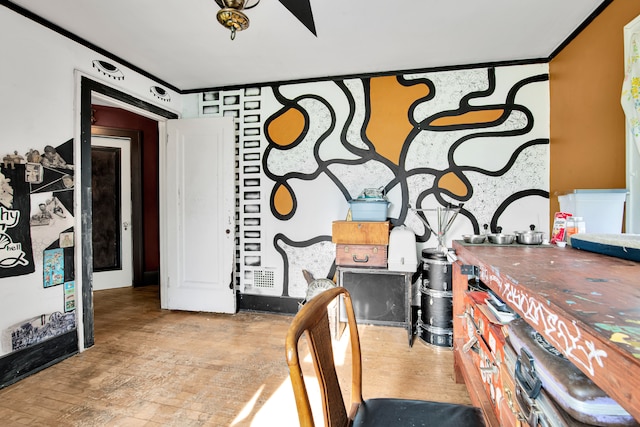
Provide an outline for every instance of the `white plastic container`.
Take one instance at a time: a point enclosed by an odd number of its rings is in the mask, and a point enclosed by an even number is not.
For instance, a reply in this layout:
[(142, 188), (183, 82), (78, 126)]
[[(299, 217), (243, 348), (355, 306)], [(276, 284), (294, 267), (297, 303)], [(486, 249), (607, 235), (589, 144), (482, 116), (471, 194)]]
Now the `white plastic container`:
[(388, 256), (388, 270), (392, 271), (411, 272), (416, 272), (418, 267), (416, 243), (416, 238), (414, 232), (406, 226), (402, 225), (393, 228), (390, 233), (389, 237)]
[(567, 194), (558, 197), (561, 212), (566, 212), (584, 218), (587, 233), (618, 234), (622, 232), (622, 222), (627, 189), (577, 189), (572, 193)]

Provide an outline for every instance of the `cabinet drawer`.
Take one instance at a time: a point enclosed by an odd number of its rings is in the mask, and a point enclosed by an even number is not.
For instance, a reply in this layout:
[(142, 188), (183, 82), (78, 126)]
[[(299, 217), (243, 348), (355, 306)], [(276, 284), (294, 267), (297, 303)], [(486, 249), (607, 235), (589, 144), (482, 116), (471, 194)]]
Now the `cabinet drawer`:
[(502, 393), (502, 397), (498, 405), (499, 421), (500, 419), (501, 426), (510, 427), (523, 427), (529, 425), (524, 420), (521, 409), (516, 398), (516, 390), (515, 381), (513, 378), (513, 373), (509, 371), (509, 369), (506, 363), (502, 363), (500, 366), (500, 386)]
[(389, 239), (390, 224), (389, 221), (380, 222), (358, 221), (334, 221), (332, 224), (332, 242), (338, 244), (343, 244), (384, 245), (388, 245)]
[[(499, 420), (500, 416), (500, 410), (498, 398), (502, 398), (502, 393), (497, 393), (498, 389), (501, 385), (499, 363), (496, 359), (495, 355), (488, 345), (483, 337), (478, 335), (478, 331), (476, 331), (477, 342), (471, 350), (472, 359), (479, 375), (482, 380), (484, 386), (485, 392), (490, 400), (491, 405), (495, 415)], [(494, 325), (489, 325), (490, 329)]]
[(343, 266), (368, 267), (387, 267), (387, 246), (380, 245), (336, 244), (336, 265)]

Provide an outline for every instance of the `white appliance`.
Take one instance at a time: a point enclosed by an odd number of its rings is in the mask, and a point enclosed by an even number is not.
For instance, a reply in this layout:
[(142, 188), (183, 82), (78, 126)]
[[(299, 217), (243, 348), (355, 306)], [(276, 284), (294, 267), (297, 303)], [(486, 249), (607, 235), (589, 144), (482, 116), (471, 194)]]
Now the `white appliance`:
[(392, 271), (411, 272), (416, 272), (418, 265), (416, 242), (416, 238), (414, 232), (406, 226), (402, 225), (394, 227), (391, 231), (389, 236), (388, 257), (388, 270)]

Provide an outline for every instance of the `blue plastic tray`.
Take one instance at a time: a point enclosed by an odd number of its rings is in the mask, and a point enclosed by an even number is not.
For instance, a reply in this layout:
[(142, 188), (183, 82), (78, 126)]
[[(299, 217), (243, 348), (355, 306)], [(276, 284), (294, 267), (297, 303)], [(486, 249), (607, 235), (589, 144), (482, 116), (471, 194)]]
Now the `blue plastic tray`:
[(580, 234), (572, 235), (570, 243), (573, 248), (633, 261), (640, 262), (640, 234), (587, 234)]

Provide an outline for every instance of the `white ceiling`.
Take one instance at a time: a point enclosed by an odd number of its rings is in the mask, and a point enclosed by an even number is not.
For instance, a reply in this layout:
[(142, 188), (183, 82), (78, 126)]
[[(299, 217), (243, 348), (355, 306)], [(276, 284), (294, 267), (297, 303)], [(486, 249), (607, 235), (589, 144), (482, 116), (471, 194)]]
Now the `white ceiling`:
[(230, 32), (216, 21), (219, 6), (211, 0), (10, 0), (15, 4), (57, 25), (144, 72), (181, 91), (232, 86), (352, 75), (548, 58), (607, 0), (343, 0), (310, 0), (317, 37), (277, 0), (262, 0), (256, 7), (246, 11), (251, 23), (249, 29), (237, 33), (235, 40), (230, 40)]

